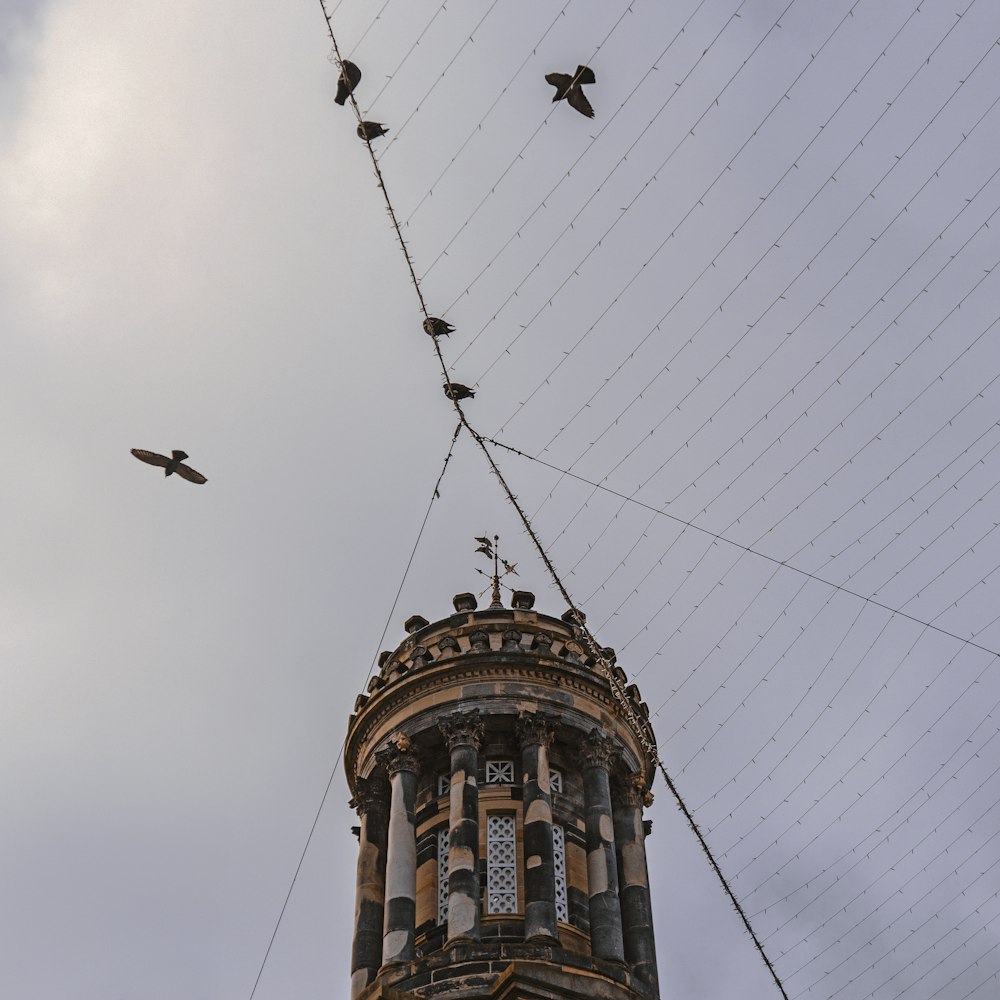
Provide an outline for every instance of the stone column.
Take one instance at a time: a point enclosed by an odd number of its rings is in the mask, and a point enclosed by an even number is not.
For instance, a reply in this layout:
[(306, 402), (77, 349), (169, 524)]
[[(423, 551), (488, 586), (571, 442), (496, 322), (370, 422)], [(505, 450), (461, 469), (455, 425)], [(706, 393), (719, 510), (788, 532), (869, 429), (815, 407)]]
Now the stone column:
[(439, 727), (448, 745), (451, 760), (448, 873), (448, 905), (447, 936), (449, 942), (460, 939), (478, 941), (480, 937), (479, 815), (479, 800), (477, 778), (478, 754), (481, 747), (483, 728), (478, 711), (456, 712), (440, 722)]
[(652, 996), (659, 997), (659, 989), (655, 945), (642, 813), (643, 806), (651, 804), (652, 798), (646, 787), (643, 772), (633, 772), (615, 784), (613, 797), (615, 842), (620, 884), (619, 890), (626, 960), (636, 978), (645, 984)]
[(555, 897), (555, 876), (553, 850), (552, 807), (548, 753), (554, 734), (552, 719), (542, 714), (523, 713), (518, 721), (517, 730), (521, 742), (523, 779), (523, 841), (524, 847), (525, 939), (542, 943), (558, 943)]
[(411, 961), (415, 956), (416, 850), (414, 812), (417, 775), (419, 771), (418, 756), (412, 751), (410, 739), (401, 734), (392, 741), (393, 746), (376, 755), (385, 765), (390, 781), (390, 801), (388, 826), (383, 939), (383, 963)]
[(612, 740), (595, 728), (581, 744), (585, 811), (585, 830), (589, 891), (590, 929), (592, 952), (595, 957), (624, 963), (624, 948), (618, 890), (618, 877), (610, 789), (609, 770), (614, 751)]
[(356, 997), (375, 977), (382, 963), (387, 833), (388, 805), (388, 787), (384, 780), (358, 778), (356, 796), (350, 803), (360, 816), (359, 849), (356, 889), (355, 924), (351, 966), (351, 998)]

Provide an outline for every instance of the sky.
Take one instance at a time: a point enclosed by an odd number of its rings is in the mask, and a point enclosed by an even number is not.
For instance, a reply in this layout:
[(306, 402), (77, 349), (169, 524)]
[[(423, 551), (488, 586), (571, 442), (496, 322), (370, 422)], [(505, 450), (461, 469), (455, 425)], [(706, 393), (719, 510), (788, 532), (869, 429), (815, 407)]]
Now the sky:
[[(492, 451), (573, 597), (650, 705), (661, 754), (792, 998), (981, 1000), (996, 993), (1000, 961), (1000, 627), (998, 245), (1000, 198), (1000, 7), (986, 0), (641, 0), (444, 4), (431, 0), (333, 0), (328, 6), (339, 48), (364, 71), (356, 96), (364, 116), (390, 128), (373, 146), (428, 308), (457, 327), (441, 348), (453, 379), (476, 388), (464, 411)], [(0, 428), (7, 469), (0, 495), (0, 729), (2, 994), (39, 1000), (238, 1000), (333, 995), (348, 988), (356, 842), (339, 755), (349, 712), (380, 650), (394, 648), (411, 613), (443, 618), (454, 594), (485, 587), (473, 536), (496, 533), (539, 610), (559, 616), (566, 607), (475, 444), (463, 432), (432, 504), (456, 421), (407, 268), (351, 109), (333, 104), (338, 69), (320, 5), (9, 0), (0, 9)], [(656, 782), (649, 849), (664, 997), (761, 1000), (779, 995), (661, 779)], [(553, 98), (545, 73), (592, 66), (593, 121)], [(199, 488), (132, 459), (128, 449), (185, 450), (209, 483)]]

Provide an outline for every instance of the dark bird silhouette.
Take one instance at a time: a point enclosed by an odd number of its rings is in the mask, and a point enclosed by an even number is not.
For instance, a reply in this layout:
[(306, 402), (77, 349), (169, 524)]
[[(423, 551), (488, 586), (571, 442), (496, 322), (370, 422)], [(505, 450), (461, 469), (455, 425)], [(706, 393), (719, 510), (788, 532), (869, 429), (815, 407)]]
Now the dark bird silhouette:
[(338, 82), (338, 87), (335, 102), (339, 105), (344, 105), (349, 95), (354, 91), (361, 79), (361, 71), (357, 65), (344, 59)]
[(468, 398), (474, 398), (475, 394), (474, 390), (457, 382), (445, 383), (443, 389), (446, 396), (453, 401), (459, 401)]
[(455, 331), (455, 327), (443, 319), (436, 317), (427, 317), (423, 322), (423, 328), (427, 334), (433, 337), (446, 336)]
[(171, 458), (144, 449), (132, 448), (131, 454), (145, 463), (164, 468), (166, 477), (175, 473), (190, 482), (198, 484), (206, 484), (207, 478), (182, 462), (189, 457), (185, 452), (173, 449)]
[(361, 121), (357, 129), (358, 138), (371, 140), (386, 134), (389, 130), (382, 123), (367, 121)]
[(589, 67), (580, 65), (573, 76), (561, 73), (552, 73), (546, 74), (545, 80), (555, 87), (556, 91), (553, 102), (566, 99), (570, 105), (580, 113), (589, 118), (594, 118), (594, 111), (582, 89), (582, 84), (592, 84), (596, 82), (595, 75)]
[(482, 553), (490, 558), (494, 557), (493, 556), (492, 548), (485, 545), (481, 545), (475, 549), (476, 553)]

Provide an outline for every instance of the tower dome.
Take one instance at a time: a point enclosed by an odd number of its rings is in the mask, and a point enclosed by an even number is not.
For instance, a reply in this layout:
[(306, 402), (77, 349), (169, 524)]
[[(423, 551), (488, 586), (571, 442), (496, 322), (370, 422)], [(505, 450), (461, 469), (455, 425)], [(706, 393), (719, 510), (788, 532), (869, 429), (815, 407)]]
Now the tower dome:
[[(470, 997), (657, 999), (659, 995), (645, 848), (644, 806), (649, 804), (655, 763), (644, 747), (656, 745), (636, 686), (626, 688), (633, 722), (627, 721), (609, 682), (588, 653), (579, 610), (555, 618), (533, 611), (534, 595), (514, 590), (510, 609), (495, 603), (481, 611), (472, 593), (454, 597), (455, 614), (432, 623), (417, 614), (406, 620), (407, 637), (394, 651), (381, 654), (378, 673), (358, 698), (349, 721), (345, 753), (346, 773), (360, 821), (351, 998)], [(608, 648), (601, 653), (623, 688), (624, 676)]]

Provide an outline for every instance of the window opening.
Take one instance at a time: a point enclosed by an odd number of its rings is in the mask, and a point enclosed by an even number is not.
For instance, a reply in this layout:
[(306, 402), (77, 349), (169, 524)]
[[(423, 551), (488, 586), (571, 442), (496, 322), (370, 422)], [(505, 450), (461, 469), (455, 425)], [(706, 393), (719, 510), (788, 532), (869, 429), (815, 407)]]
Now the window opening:
[(447, 827), (438, 831), (437, 840), (438, 875), (438, 925), (447, 923), (449, 889), (448, 883), (449, 865), (449, 831)]
[(552, 825), (555, 886), (555, 904), (557, 921), (569, 922), (566, 870), (565, 839), (565, 832), (563, 827), (559, 825)]
[(515, 819), (513, 815), (489, 815), (487, 825), (487, 913), (517, 913), (516, 844)]
[(485, 767), (485, 776), (487, 784), (514, 784), (514, 764), (513, 760), (487, 760)]

